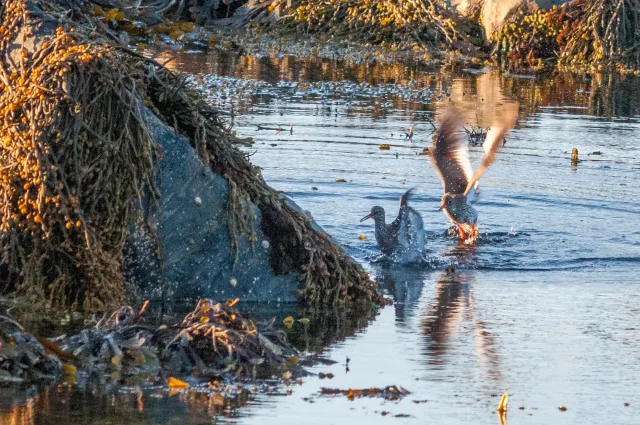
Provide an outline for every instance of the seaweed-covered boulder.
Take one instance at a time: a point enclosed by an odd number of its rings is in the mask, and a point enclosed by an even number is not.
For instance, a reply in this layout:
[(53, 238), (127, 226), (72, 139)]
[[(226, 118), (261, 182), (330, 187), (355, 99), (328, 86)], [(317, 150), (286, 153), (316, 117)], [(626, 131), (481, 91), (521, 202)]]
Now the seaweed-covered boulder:
[(517, 12), (531, 12), (538, 9), (548, 9), (556, 5), (561, 5), (568, 2), (568, 0), (483, 0), (481, 16), (486, 35), (489, 37), (502, 28), (508, 20)]
[(182, 77), (126, 48), (104, 23), (83, 12), (90, 7), (82, 1), (9, 0), (0, 5), (0, 135), (0, 166), (4, 171), (0, 184), (0, 245), (3, 249), (0, 264), (0, 289), (56, 307), (75, 307), (98, 311), (124, 303), (128, 295), (153, 296), (167, 300), (185, 296), (222, 298), (239, 296), (252, 301), (303, 301), (312, 306), (383, 301), (370, 277), (298, 208), (265, 183), (259, 171), (235, 145), (235, 139), (216, 110), (186, 88)]

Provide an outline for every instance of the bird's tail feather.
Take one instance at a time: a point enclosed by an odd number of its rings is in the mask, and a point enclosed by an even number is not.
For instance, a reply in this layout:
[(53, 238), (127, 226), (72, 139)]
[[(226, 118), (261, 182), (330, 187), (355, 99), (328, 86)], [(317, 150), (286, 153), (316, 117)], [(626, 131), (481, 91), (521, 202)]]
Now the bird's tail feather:
[(400, 206), (401, 208), (407, 206), (408, 204), (409, 199), (415, 194), (415, 187), (413, 187), (405, 192), (400, 199)]

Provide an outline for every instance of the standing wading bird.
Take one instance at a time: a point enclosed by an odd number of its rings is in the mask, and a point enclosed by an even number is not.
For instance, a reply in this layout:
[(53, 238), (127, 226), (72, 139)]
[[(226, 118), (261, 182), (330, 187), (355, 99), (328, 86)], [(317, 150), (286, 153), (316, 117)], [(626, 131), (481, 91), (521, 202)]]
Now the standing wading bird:
[(389, 224), (385, 223), (385, 210), (379, 206), (372, 207), (370, 214), (362, 218), (360, 222), (373, 218), (375, 223), (375, 235), (378, 246), (382, 253), (396, 261), (405, 263), (419, 260), (423, 257), (425, 237), (422, 219), (419, 213), (412, 208), (408, 206), (408, 200), (413, 195), (414, 189), (410, 189), (400, 198), (400, 207), (398, 215), (394, 221)]
[(444, 212), (452, 224), (457, 227), (461, 240), (473, 240), (478, 236), (477, 219), (477, 212), (470, 204), (468, 197), (472, 188), (476, 193), (478, 180), (491, 164), (508, 130), (514, 125), (517, 118), (518, 103), (508, 108), (498, 122), (491, 127), (486, 136), (483, 146), (485, 154), (481, 164), (474, 174), (469, 158), (468, 141), (460, 131), (460, 112), (454, 108), (449, 108), (442, 118), (439, 130), (434, 138), (434, 144), (431, 158), (432, 164), (440, 178), (445, 193), (442, 198), (440, 210)]

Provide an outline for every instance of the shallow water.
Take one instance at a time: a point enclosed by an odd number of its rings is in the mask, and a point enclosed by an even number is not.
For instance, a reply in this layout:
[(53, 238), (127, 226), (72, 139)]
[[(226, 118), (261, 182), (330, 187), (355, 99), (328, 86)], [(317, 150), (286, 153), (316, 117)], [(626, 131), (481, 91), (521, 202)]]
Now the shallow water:
[[(401, 422), (454, 424), (501, 423), (495, 409), (502, 393), (509, 393), (508, 422), (528, 424), (638, 424), (640, 415), (640, 245), (640, 158), (640, 81), (636, 78), (589, 78), (560, 75), (546, 80), (463, 72), (427, 72), (416, 66), (358, 64), (318, 59), (301, 61), (290, 57), (244, 57), (225, 52), (204, 53), (164, 52), (158, 56), (180, 70), (198, 75), (190, 79), (217, 104), (233, 108), (234, 127), (240, 137), (253, 137), (252, 159), (272, 186), (290, 196), (369, 270), (395, 304), (379, 311), (374, 320), (350, 318), (311, 327), (306, 338), (297, 323), (292, 338), (337, 364), (312, 367), (311, 372), (333, 373), (333, 379), (305, 378), (303, 384), (278, 389), (278, 394), (243, 395), (221, 405), (193, 396), (168, 396), (163, 389), (59, 387), (0, 415), (0, 423), (72, 423), (129, 424), (271, 423), (340, 424)], [(482, 198), (477, 205), (481, 237), (475, 246), (460, 246), (445, 235), (448, 223), (438, 208), (442, 190), (427, 157), (417, 154), (431, 144), (431, 121), (453, 103), (460, 107), (468, 125), (490, 126), (506, 102), (521, 101), (519, 122), (492, 168), (481, 179)], [(426, 230), (429, 262), (416, 267), (378, 263), (372, 224), (358, 222), (375, 204), (385, 207), (388, 218), (396, 215), (399, 196), (411, 186), (418, 190), (410, 204), (422, 213)], [(367, 388), (400, 385), (412, 393), (398, 401), (368, 398), (350, 400), (343, 396), (319, 396), (320, 388)], [(576, 168), (570, 165), (571, 148), (578, 147), (582, 161)], [(473, 165), (478, 164), (482, 148), (471, 148)], [(403, 130), (416, 123), (414, 138), (407, 139)], [(449, 263), (458, 266), (455, 275), (442, 272)], [(391, 150), (379, 150), (379, 144), (391, 144)]]

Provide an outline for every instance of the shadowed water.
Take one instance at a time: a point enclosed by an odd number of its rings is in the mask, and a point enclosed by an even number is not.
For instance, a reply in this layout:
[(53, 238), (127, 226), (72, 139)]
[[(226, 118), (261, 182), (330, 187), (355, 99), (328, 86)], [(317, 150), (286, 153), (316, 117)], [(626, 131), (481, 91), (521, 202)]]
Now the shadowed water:
[[(333, 373), (333, 379), (307, 378), (288, 395), (246, 394), (220, 405), (194, 396), (167, 396), (163, 389), (89, 390), (78, 386), (51, 391), (0, 415), (0, 423), (84, 423), (179, 424), (226, 423), (344, 424), (389, 422), (457, 424), (500, 423), (495, 407), (504, 391), (510, 395), (507, 421), (520, 424), (635, 424), (640, 416), (640, 251), (640, 158), (640, 80), (634, 77), (592, 77), (557, 75), (547, 80), (461, 72), (426, 72), (418, 67), (387, 64), (367, 65), (318, 59), (301, 61), (294, 58), (240, 56), (225, 52), (204, 53), (163, 52), (158, 59), (173, 59), (170, 66), (194, 75), (188, 79), (210, 97), (210, 101), (229, 110), (238, 136), (253, 138), (254, 146), (246, 148), (270, 185), (290, 196), (369, 270), (394, 303), (374, 317), (342, 317), (313, 324), (306, 330), (296, 323), (291, 336), (296, 344), (337, 363), (310, 368), (312, 372)], [(481, 235), (475, 246), (461, 245), (446, 235), (447, 218), (438, 211), (442, 188), (426, 156), (417, 155), (431, 144), (432, 122), (452, 103), (463, 111), (466, 125), (490, 126), (504, 103), (517, 99), (522, 104), (519, 120), (497, 160), (481, 180), (481, 199), (476, 205)], [(375, 204), (385, 207), (388, 222), (397, 216), (399, 197), (410, 187), (417, 187), (410, 205), (423, 215), (428, 262), (403, 267), (378, 261), (372, 222), (358, 222)], [(367, 388), (400, 385), (412, 393), (398, 401), (319, 396), (320, 388)], [(572, 168), (569, 153), (578, 147), (582, 161)], [(482, 148), (471, 148), (472, 164), (478, 165)], [(414, 124), (415, 135), (409, 140), (403, 131)], [(457, 266), (454, 274), (443, 271), (450, 263)], [(379, 144), (390, 144), (390, 150), (379, 150)]]

